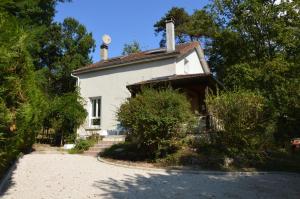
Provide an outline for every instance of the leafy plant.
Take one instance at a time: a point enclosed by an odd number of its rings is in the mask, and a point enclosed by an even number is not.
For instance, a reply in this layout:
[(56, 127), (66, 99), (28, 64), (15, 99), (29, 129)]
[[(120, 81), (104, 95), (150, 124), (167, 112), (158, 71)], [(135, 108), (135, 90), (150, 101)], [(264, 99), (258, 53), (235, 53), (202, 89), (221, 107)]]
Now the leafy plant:
[(124, 104), (122, 104), (117, 114), (118, 118), (122, 125), (127, 131), (128, 139), (133, 143), (134, 143), (151, 158), (163, 156), (176, 150), (176, 141), (185, 135), (189, 129), (188, 129), (195, 120), (191, 111), (190, 104), (184, 95), (171, 89), (157, 90), (146, 88), (139, 94), (136, 97), (128, 99)]
[(60, 145), (64, 144), (65, 140), (66, 137), (70, 136), (74, 136), (76, 133), (76, 131), (79, 126), (85, 119), (87, 114), (85, 109), (83, 108), (82, 103), (79, 98), (77, 93), (67, 93), (60, 97), (56, 97), (51, 103), (49, 107), (49, 113), (50, 123), (51, 125), (54, 129), (56, 133), (56, 144), (60, 144)]
[(213, 144), (221, 151), (233, 158), (237, 158), (238, 156), (249, 160), (253, 158), (259, 158), (259, 154), (264, 152), (265, 147), (272, 143), (272, 134), (269, 133), (271, 129), (268, 129), (268, 123), (266, 123), (268, 115), (268, 111), (265, 98), (260, 94), (253, 92), (241, 90), (237, 90), (233, 92), (228, 92), (224, 91), (215, 96), (213, 95), (207, 95), (206, 102), (208, 111), (219, 124), (220, 125), (216, 133), (212, 135)]

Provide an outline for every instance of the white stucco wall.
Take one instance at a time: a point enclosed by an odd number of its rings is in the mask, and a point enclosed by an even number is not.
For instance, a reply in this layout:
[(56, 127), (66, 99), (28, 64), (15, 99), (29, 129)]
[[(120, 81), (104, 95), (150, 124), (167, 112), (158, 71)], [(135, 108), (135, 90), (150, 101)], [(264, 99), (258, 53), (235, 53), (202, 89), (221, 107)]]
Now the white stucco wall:
[(194, 50), (189, 54), (184, 57), (180, 58), (182, 59), (177, 60), (176, 67), (176, 74), (179, 75), (190, 74), (203, 73), (203, 68), (200, 62), (199, 56), (196, 50)]
[[(91, 97), (102, 97), (101, 112), (101, 131), (97, 130), (93, 131), (93, 132), (99, 132), (104, 135), (106, 134), (107, 130), (115, 130), (118, 123), (115, 116), (116, 111), (119, 107), (127, 98), (131, 96), (126, 86), (127, 85), (159, 77), (174, 75), (176, 72), (176, 62), (175, 58), (170, 58), (168, 59), (151, 62), (133, 65), (121, 66), (115, 68), (102, 70), (96, 72), (92, 72), (79, 75), (79, 86), (81, 95), (86, 102), (85, 107), (89, 112), (91, 106), (90, 101)], [(83, 137), (92, 130), (86, 131), (89, 127), (87, 117), (86, 123), (78, 129), (78, 134)]]

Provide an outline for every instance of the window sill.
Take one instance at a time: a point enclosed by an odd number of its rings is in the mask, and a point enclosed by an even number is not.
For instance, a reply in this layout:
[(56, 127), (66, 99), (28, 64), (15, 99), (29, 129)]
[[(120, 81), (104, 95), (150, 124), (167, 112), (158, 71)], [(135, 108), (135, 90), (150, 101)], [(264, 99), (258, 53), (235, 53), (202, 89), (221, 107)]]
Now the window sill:
[(92, 131), (97, 130), (101, 130), (101, 128), (99, 127), (88, 127), (84, 129), (87, 131)]

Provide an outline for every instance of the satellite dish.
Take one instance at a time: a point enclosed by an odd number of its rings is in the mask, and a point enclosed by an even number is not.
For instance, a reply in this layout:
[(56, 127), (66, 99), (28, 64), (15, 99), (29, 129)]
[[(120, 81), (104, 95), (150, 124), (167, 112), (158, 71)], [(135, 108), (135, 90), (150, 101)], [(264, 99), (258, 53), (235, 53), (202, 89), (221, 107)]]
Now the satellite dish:
[(111, 37), (109, 35), (105, 34), (104, 36), (103, 34), (102, 40), (105, 45), (107, 45), (111, 43)]

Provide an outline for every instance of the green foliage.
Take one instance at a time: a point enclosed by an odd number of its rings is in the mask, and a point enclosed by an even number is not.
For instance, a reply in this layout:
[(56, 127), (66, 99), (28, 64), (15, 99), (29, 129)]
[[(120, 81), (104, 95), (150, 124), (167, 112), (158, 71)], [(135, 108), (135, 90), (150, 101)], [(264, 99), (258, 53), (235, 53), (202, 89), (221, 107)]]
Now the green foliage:
[(39, 0), (6, 0), (0, 2), (0, 112), (0, 176), (17, 156), (21, 152), (27, 152), (35, 141), (36, 135), (40, 132), (42, 128), (55, 128), (58, 136), (63, 137), (64, 134), (69, 135), (74, 135), (76, 129), (83, 120), (86, 114), (75, 90), (75, 79), (70, 77), (71, 70), (91, 62), (89, 54), (93, 48), (94, 42), (90, 33), (87, 33), (85, 27), (73, 19), (66, 19), (63, 24), (53, 23), (53, 18), (55, 11), (55, 6), (57, 2), (65, 2), (62, 0), (53, 0), (49, 1)]
[(143, 161), (149, 158), (145, 152), (146, 151), (141, 150), (136, 143), (128, 142), (124, 142), (126, 143), (122, 143), (116, 144), (106, 149), (101, 153), (101, 157), (103, 157), (120, 160), (139, 161)]
[(85, 119), (87, 114), (77, 93), (68, 93), (59, 97), (55, 97), (49, 105), (48, 116), (49, 118), (45, 118), (46, 122), (50, 117), (50, 121), (51, 127), (56, 131), (56, 144), (64, 144), (65, 140), (64, 139), (75, 134), (78, 127), (82, 124)]
[(173, 7), (167, 12), (165, 16), (163, 16), (160, 20), (156, 22), (154, 26), (156, 34), (161, 33), (162, 31), (163, 36), (162, 40), (160, 42), (160, 46), (165, 46), (165, 41), (166, 43), (165, 37), (166, 39), (165, 21), (172, 18), (174, 20), (176, 28), (175, 30), (175, 34), (177, 39), (179, 43), (184, 43), (186, 40), (186, 35), (184, 29), (184, 24), (188, 23), (190, 19), (189, 20), (189, 15), (184, 9), (184, 8)]
[(91, 147), (98, 142), (98, 137), (96, 137), (92, 135), (93, 136), (91, 136), (86, 139), (77, 139), (75, 143), (75, 147), (73, 149), (69, 150), (70, 155), (71, 154), (74, 154), (83, 153), (83, 152), (88, 150)]
[(48, 90), (49, 94), (54, 95), (61, 95), (68, 92), (74, 92), (76, 79), (73, 77), (71, 77), (71, 72), (76, 69), (80, 67), (91, 63), (91, 57), (88, 55), (95, 49), (95, 42), (92, 37), (92, 34), (87, 32), (86, 28), (76, 20), (72, 18), (67, 18), (61, 23), (54, 23), (49, 27), (47, 32), (43, 36), (43, 43), (40, 45), (44, 46), (42, 51), (40, 52), (39, 57), (40, 57), (39, 68), (44, 69), (43, 73), (48, 77)]
[(33, 39), (27, 30), (25, 30), (14, 16), (9, 15), (7, 12), (3, 11), (3, 7), (1, 7), (0, 20), (0, 55), (1, 59), (0, 66), (0, 100), (1, 104), (0, 133), (0, 154), (1, 158), (0, 173), (10, 164), (21, 151), (26, 152), (34, 141), (35, 135), (41, 126), (39, 119), (42, 115), (39, 108), (43, 102), (43, 96), (36, 83), (36, 76), (32, 62), (32, 58), (29, 52), (29, 45)]
[[(209, 53), (213, 58), (210, 62), (212, 67), (216, 67), (217, 71), (221, 70), (224, 72), (223, 68), (229, 67), (232, 65), (248, 62), (252, 67), (263, 67), (266, 60), (270, 61), (279, 56), (283, 57), (291, 62), (298, 61), (295, 58), (299, 52), (299, 39), (299, 26), (300, 22), (299, 15), (296, 10), (299, 8), (299, 2), (295, 1), (288, 3), (283, 3), (276, 5), (274, 1), (247, 0), (238, 2), (231, 0), (216, 0), (212, 7), (212, 11), (215, 17), (215, 20), (221, 22), (220, 27), (218, 32), (213, 39), (209, 48)], [(219, 71), (218, 76), (223, 77), (229, 73), (223, 74)]]
[(75, 147), (69, 151), (72, 154), (79, 153), (83, 153), (85, 151), (89, 149), (89, 147), (93, 146), (92, 145), (90, 141), (85, 139), (78, 139), (76, 142)]
[(215, 32), (217, 27), (211, 15), (207, 11), (203, 10), (195, 10), (193, 14), (189, 15), (184, 8), (173, 7), (158, 21), (154, 25), (155, 30), (156, 34), (162, 33), (162, 39), (160, 42), (160, 46), (165, 46), (165, 39), (166, 35), (165, 22), (168, 19), (174, 19), (175, 25), (175, 31), (176, 39), (178, 43), (185, 43), (183, 42), (198, 40), (202, 38), (207, 38), (212, 36)]
[(233, 91), (236, 89), (257, 90), (264, 96), (267, 101), (268, 107), (272, 112), (269, 123), (274, 125), (274, 135), (278, 144), (283, 144), (293, 137), (299, 137), (300, 119), (299, 111), (300, 67), (300, 38), (300, 19), (298, 11), (300, 7), (299, 1), (275, 3), (275, 1), (245, 0), (241, 1), (231, 0), (216, 0), (201, 10), (195, 10), (193, 14), (189, 15), (182, 9), (176, 8), (172, 8), (160, 21), (155, 24), (155, 31), (158, 33), (165, 31), (165, 25), (164, 21), (169, 17), (174, 16), (178, 21), (176, 27), (178, 36), (177, 41), (181, 38), (185, 41), (199, 39), (198, 35), (202, 35), (205, 39), (206, 53), (210, 67), (219, 80), (222, 81), (227, 89)]
[(76, 20), (72, 18), (67, 18), (61, 23), (53, 23), (48, 27), (48, 31), (42, 35), (42, 41), (40, 45), (44, 47), (39, 54), (39, 61), (37, 64), (38, 73), (40, 76), (39, 80), (41, 86), (49, 97), (48, 105), (45, 111), (45, 115), (43, 121), (43, 129), (55, 129), (55, 144), (59, 145), (64, 143), (66, 138), (74, 136), (76, 130), (86, 117), (86, 112), (82, 105), (82, 101), (77, 93), (75, 84), (77, 80), (70, 75), (72, 71), (80, 67), (91, 63), (91, 58), (89, 55), (94, 49), (95, 43), (92, 37), (92, 34), (87, 32), (86, 28)]
[(264, 97), (258, 93), (246, 91), (238, 90), (231, 92), (222, 92), (216, 96), (210, 95), (207, 96), (206, 101), (207, 107), (209, 112), (213, 117), (218, 125), (216, 128), (218, 132), (211, 138), (213, 138), (212, 142), (219, 150), (224, 152), (227, 155), (233, 158), (246, 156), (247, 158), (251, 158), (253, 156), (257, 157), (260, 153), (264, 152), (265, 148), (272, 143), (272, 135), (266, 123), (268, 115), (268, 111), (266, 107), (266, 101)]
[(130, 141), (134, 143), (151, 158), (163, 156), (176, 150), (176, 140), (185, 135), (188, 130), (187, 127), (191, 126), (194, 120), (194, 118), (190, 108), (190, 104), (184, 95), (179, 93), (176, 91), (169, 89), (164, 90), (144, 89), (141, 93), (122, 104), (117, 114), (119, 120), (121, 124), (128, 132), (128, 137)]
[(140, 44), (136, 41), (134, 41), (132, 42), (124, 45), (124, 46), (122, 54), (125, 55), (131, 54), (134, 53), (140, 52), (141, 50)]

